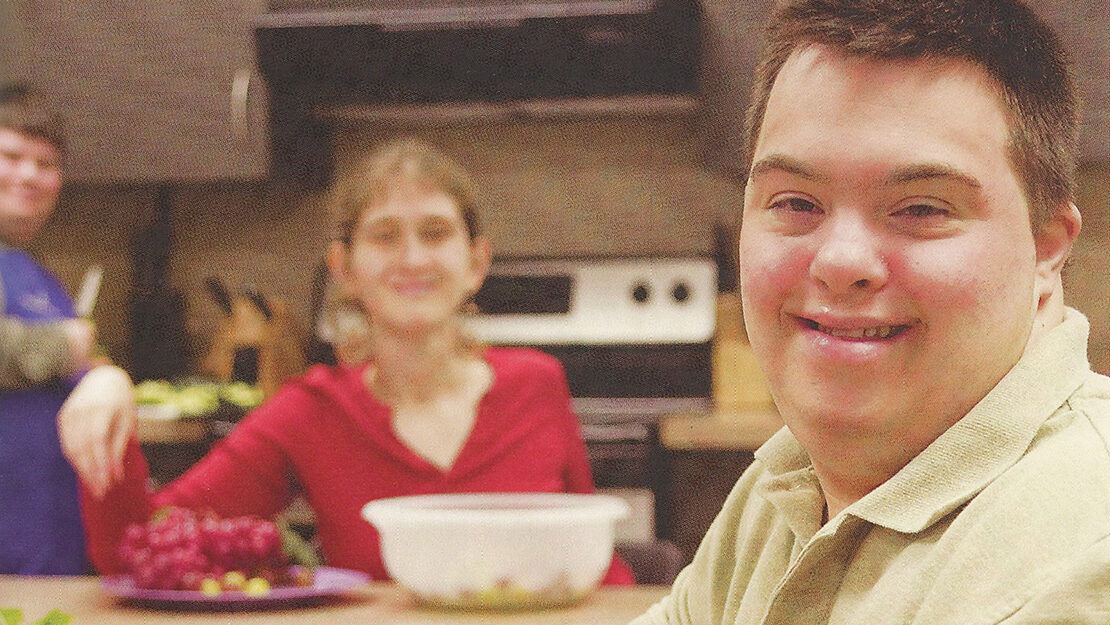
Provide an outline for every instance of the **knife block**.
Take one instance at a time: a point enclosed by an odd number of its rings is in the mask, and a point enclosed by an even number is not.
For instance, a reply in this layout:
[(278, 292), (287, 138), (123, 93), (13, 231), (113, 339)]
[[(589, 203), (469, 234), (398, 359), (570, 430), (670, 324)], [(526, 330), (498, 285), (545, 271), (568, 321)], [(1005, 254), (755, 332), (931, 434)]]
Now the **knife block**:
[(210, 349), (201, 368), (207, 373), (221, 381), (242, 381), (258, 385), (267, 397), (273, 394), (285, 380), (302, 372), (305, 364), (297, 333), (283, 301), (268, 299), (271, 312), (269, 318), (244, 296), (232, 298), (230, 314), (220, 320)]
[(714, 402), (717, 413), (730, 413), (774, 410), (774, 405), (765, 377), (757, 363), (746, 335), (743, 325), (741, 301), (738, 293), (723, 293), (718, 296), (716, 319), (716, 330), (712, 351), (712, 389)]

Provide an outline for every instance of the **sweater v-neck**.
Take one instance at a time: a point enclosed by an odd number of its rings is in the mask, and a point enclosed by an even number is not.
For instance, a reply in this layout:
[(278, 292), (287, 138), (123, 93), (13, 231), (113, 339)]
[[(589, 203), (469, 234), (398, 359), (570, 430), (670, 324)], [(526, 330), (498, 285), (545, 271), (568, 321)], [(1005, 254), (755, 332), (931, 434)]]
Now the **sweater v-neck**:
[(477, 403), (473, 422), (470, 429), (451, 464), (446, 467), (441, 467), (408, 445), (398, 434), (393, 423), (393, 409), (372, 393), (364, 381), (364, 375), (370, 363), (347, 367), (347, 374), (351, 376), (361, 394), (360, 403), (364, 408), (358, 415), (372, 435), (384, 445), (385, 450), (412, 469), (435, 475), (442, 480), (452, 479), (465, 469), (477, 439), (484, 435), (488, 419), (486, 415), (490, 397), (499, 390), (500, 380), (495, 368), (490, 360), (490, 351), (486, 348), (480, 356), (491, 372), (492, 379), (488, 387)]

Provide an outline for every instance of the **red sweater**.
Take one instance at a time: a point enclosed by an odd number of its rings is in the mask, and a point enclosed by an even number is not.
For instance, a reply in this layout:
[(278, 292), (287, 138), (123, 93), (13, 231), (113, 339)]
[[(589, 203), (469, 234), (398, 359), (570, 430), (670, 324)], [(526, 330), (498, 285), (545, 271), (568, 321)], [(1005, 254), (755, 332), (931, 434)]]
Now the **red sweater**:
[[(100, 573), (120, 572), (115, 549), (127, 524), (147, 519), (152, 509), (170, 504), (213, 511), (222, 516), (254, 515), (269, 519), (289, 505), (298, 482), (316, 515), (319, 544), (328, 565), (365, 571), (377, 579), (387, 579), (375, 529), (360, 516), (366, 502), (385, 497), (433, 493), (494, 492), (593, 492), (589, 464), (562, 367), (553, 357), (530, 349), (488, 348), (484, 354), (494, 373), (493, 384), (479, 404), (474, 426), (452, 466), (445, 471), (415, 453), (398, 438), (392, 428), (389, 408), (375, 399), (362, 381), (363, 367), (313, 367), (305, 375), (284, 385), (271, 399), (244, 418), (208, 455), (157, 494), (147, 490), (148, 469), (137, 442), (132, 441), (126, 457), (126, 478), (99, 501), (82, 488), (82, 504), (90, 555)], [(632, 574), (617, 558), (604, 579), (607, 584), (632, 584)]]

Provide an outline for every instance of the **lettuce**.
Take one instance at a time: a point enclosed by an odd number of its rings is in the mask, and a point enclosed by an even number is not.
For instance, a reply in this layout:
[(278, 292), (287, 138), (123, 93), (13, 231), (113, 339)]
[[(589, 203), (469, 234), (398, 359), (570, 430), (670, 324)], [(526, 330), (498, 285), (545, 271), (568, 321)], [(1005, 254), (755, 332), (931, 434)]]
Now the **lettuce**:
[[(69, 625), (72, 619), (72, 616), (57, 609), (53, 609), (41, 619), (30, 625)], [(15, 608), (0, 608), (0, 625), (20, 625), (24, 617), (22, 610)]]

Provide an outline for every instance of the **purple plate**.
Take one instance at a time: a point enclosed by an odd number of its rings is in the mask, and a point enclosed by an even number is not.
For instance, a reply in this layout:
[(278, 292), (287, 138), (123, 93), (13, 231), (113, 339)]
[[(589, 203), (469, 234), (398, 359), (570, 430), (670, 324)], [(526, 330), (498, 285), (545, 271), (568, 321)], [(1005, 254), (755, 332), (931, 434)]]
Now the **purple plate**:
[(108, 576), (102, 577), (102, 588), (108, 594), (122, 600), (157, 607), (199, 610), (229, 610), (281, 608), (312, 604), (367, 583), (370, 579), (367, 574), (351, 570), (321, 566), (316, 568), (312, 586), (274, 587), (264, 596), (253, 596), (237, 591), (224, 591), (214, 597), (194, 591), (144, 589), (136, 586), (132, 577), (127, 575)]

